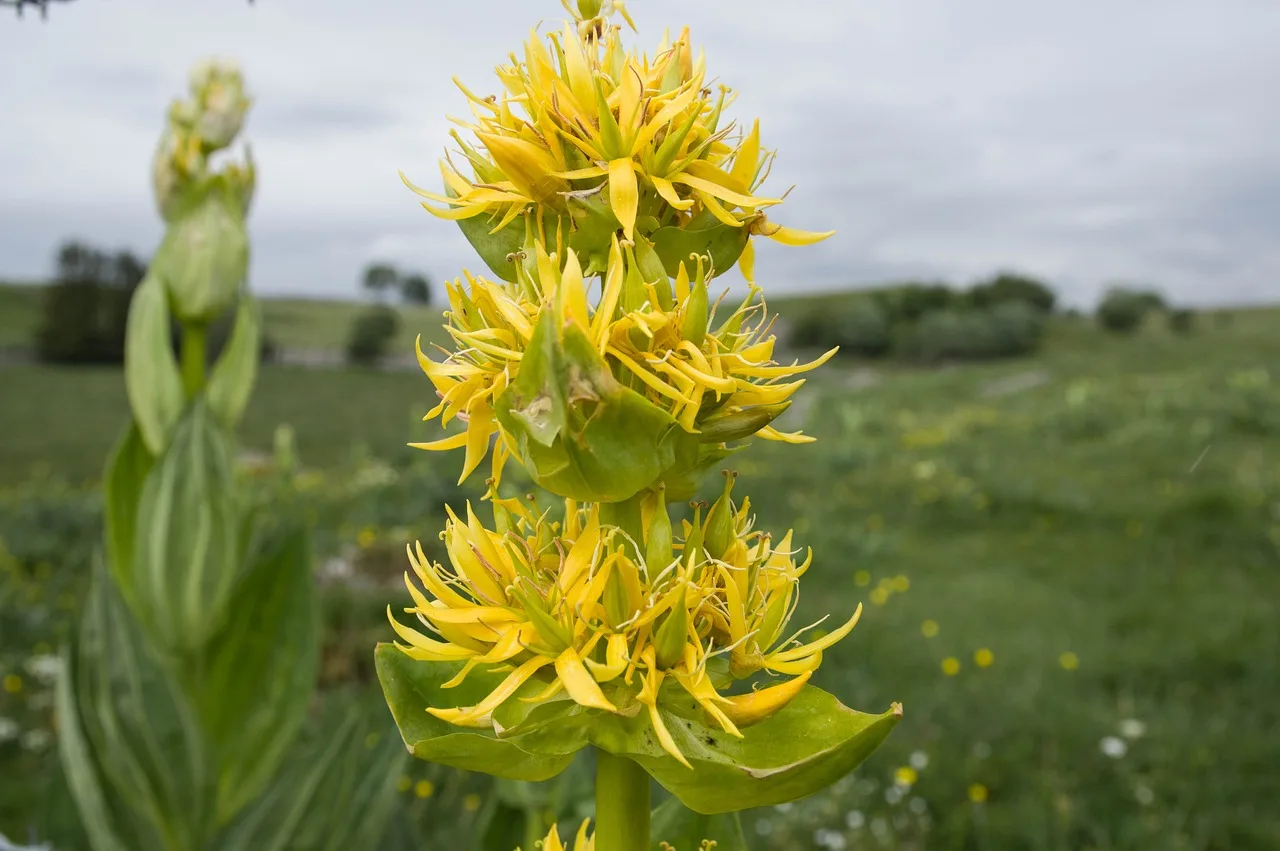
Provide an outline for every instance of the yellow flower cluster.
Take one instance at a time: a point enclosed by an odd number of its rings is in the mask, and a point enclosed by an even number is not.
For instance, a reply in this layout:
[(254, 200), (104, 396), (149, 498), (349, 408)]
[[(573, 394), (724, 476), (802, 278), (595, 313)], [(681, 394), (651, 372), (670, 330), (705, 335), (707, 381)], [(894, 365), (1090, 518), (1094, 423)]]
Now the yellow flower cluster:
[(488, 214), (496, 233), (530, 207), (564, 215), (569, 197), (607, 191), (609, 207), (628, 240), (640, 232), (687, 222), (704, 212), (725, 225), (794, 245), (809, 244), (830, 235), (806, 233), (771, 224), (760, 211), (782, 200), (754, 194), (768, 174), (773, 155), (761, 149), (758, 124), (732, 143), (736, 126), (723, 120), (723, 110), (734, 98), (724, 85), (714, 94), (707, 86), (704, 56), (695, 56), (687, 28), (674, 43), (664, 38), (653, 58), (629, 52), (622, 46), (619, 27), (607, 24), (607, 15), (621, 6), (612, 2), (590, 19), (575, 11), (578, 22), (542, 38), (532, 33), (521, 56), (495, 70), (504, 90), (500, 96), (479, 96), (454, 79), (471, 104), (474, 121), (457, 122), (474, 134), (474, 146), (455, 131), (453, 136), (471, 171), (470, 177), (447, 156), (439, 163), (447, 194), (433, 193), (404, 182), (427, 201), (423, 205), (437, 216), (458, 221)]
[[(667, 679), (679, 684), (729, 735), (742, 736), (738, 728), (767, 718), (795, 697), (821, 662), (823, 650), (847, 635), (859, 620), (861, 607), (844, 625), (811, 642), (801, 643), (786, 631), (797, 601), (797, 584), (810, 559), (797, 564), (789, 532), (775, 548), (768, 534), (753, 530), (749, 502), (731, 503), (732, 478), (703, 519), (700, 508), (675, 537), (661, 492), (642, 502), (637, 533), (602, 521), (600, 506), (566, 502), (563, 521), (554, 521), (519, 500), (494, 499), (495, 529), (487, 529), (468, 505), (466, 520), (452, 514), (443, 536), (450, 566), (430, 562), (419, 546), (408, 554), (421, 589), (405, 574), (420, 630), (392, 621), (406, 654), (418, 660), (466, 662), (449, 686), (460, 684), (477, 665), (504, 666), (510, 673), (487, 697), (472, 707), (428, 709), (435, 716), (459, 726), (491, 727), (492, 713), (530, 680), (545, 681), (545, 688), (520, 699), (539, 703), (565, 691), (579, 705), (612, 713), (629, 700), (645, 705), (662, 748), (687, 765), (658, 711), (658, 691)], [(790, 680), (744, 695), (727, 697), (720, 692), (730, 682), (762, 670), (790, 676)]]
[[(709, 304), (705, 270), (699, 262), (692, 277), (683, 263), (673, 282), (661, 273), (646, 281), (630, 245), (626, 249), (614, 238), (601, 295), (593, 310), (588, 304), (586, 279), (575, 252), (548, 251), (539, 240), (532, 244), (533, 262), (518, 264), (516, 282), (494, 281), (468, 275), (465, 288), (460, 280), (448, 285), (448, 329), (457, 349), (435, 362), (417, 346), (419, 364), (433, 383), (440, 401), (423, 419), (439, 418), (442, 426), (457, 418), (468, 423), (465, 431), (434, 442), (412, 444), (419, 449), (442, 450), (467, 447), (461, 480), (465, 480), (486, 456), (492, 434), (501, 431), (495, 416), (495, 402), (513, 381), (544, 311), (552, 311), (558, 327), (574, 324), (583, 331), (615, 376), (673, 417), (687, 432), (697, 432), (712, 443), (743, 436), (743, 424), (763, 438), (799, 443), (811, 440), (798, 433), (781, 433), (767, 424), (785, 409), (804, 380), (786, 380), (821, 365), (835, 353), (834, 348), (812, 362), (781, 365), (772, 360), (775, 344), (765, 307), (754, 288), (717, 328), (708, 327), (716, 306)], [(493, 452), (492, 479), (500, 481), (503, 463), (515, 449), (504, 432)]]

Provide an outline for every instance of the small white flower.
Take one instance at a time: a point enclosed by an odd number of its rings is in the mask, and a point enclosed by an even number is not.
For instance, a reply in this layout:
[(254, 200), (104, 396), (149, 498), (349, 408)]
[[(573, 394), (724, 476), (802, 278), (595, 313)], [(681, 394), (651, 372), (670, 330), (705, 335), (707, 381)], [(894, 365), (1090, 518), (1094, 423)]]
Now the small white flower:
[(779, 812), (784, 813), (790, 812), (793, 807), (793, 803), (787, 802), (789, 803), (784, 803), (775, 805), (774, 809)]
[(1126, 755), (1128, 747), (1124, 740), (1114, 736), (1106, 736), (1100, 742), (1100, 748), (1103, 754), (1114, 759), (1120, 759)]
[(20, 741), (21, 746), (25, 749), (36, 752), (45, 750), (52, 743), (52, 737), (47, 731), (40, 729), (32, 729), (23, 734)]
[(896, 785), (886, 789), (884, 795), (886, 802), (891, 805), (895, 805), (902, 800), (904, 793), (902, 788)]
[(846, 842), (842, 834), (833, 830), (824, 828), (816, 831), (814, 835), (814, 840), (815, 844), (833, 851), (843, 851), (846, 846)]
[(60, 657), (50, 654), (41, 654), (29, 658), (25, 664), (26, 670), (36, 679), (42, 682), (51, 683), (55, 681), (62, 669), (62, 662)]
[(19, 725), (12, 719), (6, 717), (0, 716), (0, 743), (8, 741), (17, 738), (21, 731)]
[(1154, 800), (1155, 794), (1147, 785), (1139, 784), (1134, 791), (1135, 798), (1142, 806), (1149, 806)]
[(1146, 729), (1145, 723), (1138, 719), (1132, 718), (1121, 720), (1118, 725), (1120, 734), (1124, 737), (1131, 740), (1135, 740), (1145, 735)]
[(912, 812), (917, 815), (922, 815), (927, 811), (928, 807), (927, 803), (923, 798), (915, 797), (909, 801), (908, 805), (911, 811)]
[(882, 839), (889, 831), (889, 826), (887, 820), (882, 817), (875, 817), (871, 823), (871, 832)]
[(985, 759), (991, 756), (992, 750), (990, 745), (984, 741), (978, 741), (973, 748), (973, 754), (978, 759)]
[(859, 810), (851, 810), (846, 814), (845, 821), (847, 827), (851, 830), (860, 830), (865, 826), (866, 822), (864, 814)]
[(764, 818), (756, 819), (755, 826), (755, 830), (758, 835), (763, 836), (767, 836), (771, 834), (774, 828), (772, 822)]
[(924, 751), (916, 750), (909, 756), (909, 763), (911, 767), (917, 771), (922, 771), (926, 769), (929, 763), (929, 757)]

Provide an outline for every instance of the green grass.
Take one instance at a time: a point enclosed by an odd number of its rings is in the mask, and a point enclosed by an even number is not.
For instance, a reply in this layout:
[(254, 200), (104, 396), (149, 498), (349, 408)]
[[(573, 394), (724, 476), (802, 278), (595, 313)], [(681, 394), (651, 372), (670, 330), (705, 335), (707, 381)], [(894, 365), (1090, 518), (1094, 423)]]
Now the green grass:
[[(814, 547), (815, 561), (802, 586), (801, 623), (867, 606), (861, 625), (829, 654), (816, 680), (852, 706), (874, 712), (902, 700), (906, 716), (885, 747), (848, 781), (791, 808), (746, 814), (756, 848), (815, 849), (815, 830), (839, 831), (851, 848), (1272, 850), (1280, 843), (1280, 675), (1280, 411), (1280, 310), (1252, 310), (1205, 318), (1190, 337), (1173, 337), (1157, 321), (1133, 338), (1105, 335), (1086, 320), (1053, 322), (1043, 354), (1024, 360), (932, 371), (880, 366), (873, 386), (838, 362), (818, 372), (787, 417), (820, 441), (804, 448), (761, 443), (737, 456), (738, 495), (750, 495), (761, 526), (779, 533), (794, 525), (797, 544)], [(262, 374), (243, 431), (245, 446), (266, 449), (276, 423), (293, 424), (304, 463), (336, 470), (363, 444), (385, 458), (435, 431), (416, 422), (432, 395), (421, 374), (267, 368)], [(39, 463), (63, 477), (93, 479), (128, 410), (117, 370), (0, 369), (0, 478), (12, 485)], [(360, 474), (338, 488), (320, 522), (348, 543), (367, 530), (378, 535), (379, 577), (400, 570), (405, 536), (433, 541), (440, 525), (436, 495), (449, 493), (460, 457), (412, 455), (422, 467), (393, 475), (391, 485)], [(403, 592), (372, 589), (368, 625), (353, 624), (357, 660), (374, 635), (387, 636), (380, 609)], [(1104, 755), (1100, 743), (1110, 736), (1124, 742), (1124, 756)], [(894, 777), (915, 758), (916, 781), (894, 787)], [(1125, 739), (1126, 720), (1141, 721), (1143, 735)], [(979, 669), (973, 654), (985, 647), (995, 663)], [(1077, 671), (1060, 666), (1065, 651), (1079, 656)], [(961, 665), (954, 677), (940, 667), (951, 656)], [(935, 638), (921, 634), (926, 619), (940, 625)]]
[[(261, 302), (266, 334), (282, 348), (297, 350), (342, 351), (346, 344), (352, 322), (366, 306), (366, 302), (311, 299), (262, 298)], [(30, 347), (41, 319), (44, 287), (0, 282), (0, 346)], [(440, 307), (399, 306), (401, 326), (391, 350), (411, 353), (415, 336), (422, 333), (425, 342), (442, 339)]]

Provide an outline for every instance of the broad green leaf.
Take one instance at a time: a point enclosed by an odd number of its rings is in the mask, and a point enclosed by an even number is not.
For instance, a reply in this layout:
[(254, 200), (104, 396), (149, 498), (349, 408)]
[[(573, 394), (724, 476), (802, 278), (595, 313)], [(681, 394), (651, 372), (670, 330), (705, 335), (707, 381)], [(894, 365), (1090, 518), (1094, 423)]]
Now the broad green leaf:
[(68, 648), (62, 653), (63, 667), (55, 689), (55, 708), (58, 720), (58, 743), (63, 768), (87, 835), (94, 851), (134, 851), (116, 835), (112, 812), (90, 744), (81, 728), (78, 703), (75, 693), (75, 682), (79, 665), (75, 648)]
[(134, 292), (129, 310), (125, 348), (125, 386), (136, 424), (150, 453), (158, 456), (168, 442), (170, 432), (180, 416), (184, 402), (184, 394), (178, 365), (171, 346), (170, 315), (163, 281), (153, 272), (148, 274)]
[(200, 848), (212, 826), (214, 795), (210, 762), (198, 724), (180, 688), (156, 654), (100, 565), (95, 571), (70, 675), (78, 707), (81, 732), (101, 770), (102, 785), (157, 834), (182, 847)]
[(452, 727), (426, 712), (427, 707), (473, 706), (500, 682), (503, 675), (474, 670), (463, 684), (451, 690), (440, 687), (460, 669), (460, 664), (413, 661), (391, 645), (379, 645), (376, 657), (380, 680), (406, 743), (414, 755), (426, 760), (514, 779), (546, 779), (564, 768), (573, 753), (589, 744), (635, 761), (687, 807), (702, 814), (715, 814), (788, 802), (819, 791), (853, 770), (881, 743), (902, 715), (897, 705), (879, 716), (852, 711), (823, 690), (808, 685), (792, 702), (770, 718), (746, 729), (744, 739), (736, 739), (705, 718), (690, 697), (674, 684), (663, 686), (659, 704), (664, 723), (693, 769), (686, 768), (661, 748), (647, 713), (625, 686), (610, 684), (603, 689), (619, 713), (584, 708), (563, 696), (534, 705), (519, 700), (545, 686), (530, 680), (493, 713), (493, 730)]
[(666, 842), (674, 849), (688, 849), (696, 851), (704, 840), (714, 841), (714, 851), (750, 851), (737, 812), (709, 816), (696, 813), (682, 805), (677, 798), (671, 797), (651, 813), (651, 835), (655, 843)]
[[(375, 653), (376, 667), (381, 685), (405, 744), (412, 755), (428, 761), (514, 780), (544, 781), (560, 773), (573, 760), (573, 754), (585, 743), (574, 738), (557, 752), (548, 746), (539, 754), (521, 748), (518, 738), (503, 739), (491, 730), (455, 727), (426, 712), (427, 707), (453, 707), (474, 705), (501, 681), (502, 676), (474, 670), (460, 686), (445, 690), (441, 687), (459, 671), (461, 665), (411, 660), (393, 645), (379, 644)], [(527, 688), (517, 692), (518, 696), (526, 695), (542, 684), (526, 683)]]
[(259, 793), (278, 768), (303, 721), (313, 693), (318, 666), (320, 634), (312, 580), (310, 545), (305, 530), (298, 530), (258, 557), (241, 579), (229, 604), (230, 616), (204, 649), (204, 666), (195, 673), (187, 689), (196, 695), (202, 722), (218, 763), (218, 818), (223, 823)]
[(360, 849), (378, 849), (393, 810), (400, 805), (394, 788), (408, 759), (383, 706), (331, 692), (320, 716), (293, 746), (283, 766), (266, 789), (214, 843), (218, 851), (356, 851)]
[(233, 303), (248, 272), (249, 246), (242, 201), (234, 187), (218, 175), (191, 188), (191, 194), (171, 221), (151, 265), (164, 282), (174, 312), (182, 322), (204, 324), (211, 322), (228, 310)]
[(237, 524), (229, 445), (205, 405), (198, 399), (187, 411), (174, 433), (170, 446), (147, 476), (138, 510), (130, 600), (159, 648), (167, 654), (191, 653), (200, 649), (220, 624), (238, 572)]
[(108, 565), (121, 589), (128, 591), (133, 588), (134, 550), (138, 509), (145, 480), (156, 461), (146, 446), (136, 422), (132, 422), (116, 446), (106, 468), (103, 487), (105, 540)]
[(260, 357), (261, 331), (260, 309), (254, 300), (245, 293), (240, 296), (234, 327), (230, 339), (214, 367), (206, 389), (206, 396), (210, 409), (224, 427), (231, 431), (238, 424), (248, 403), (253, 387)]
[(669, 275), (675, 278), (682, 262), (692, 273), (691, 254), (710, 256), (715, 276), (722, 274), (735, 266), (750, 237), (747, 226), (734, 228), (721, 222), (704, 210), (682, 226), (669, 226), (658, 229), (653, 235), (653, 244)]

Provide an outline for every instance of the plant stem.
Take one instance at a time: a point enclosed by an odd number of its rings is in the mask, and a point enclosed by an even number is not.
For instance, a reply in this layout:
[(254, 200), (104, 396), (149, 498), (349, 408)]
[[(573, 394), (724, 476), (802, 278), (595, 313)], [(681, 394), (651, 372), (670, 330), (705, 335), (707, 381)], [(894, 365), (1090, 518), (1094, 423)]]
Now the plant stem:
[(182, 331), (181, 356), (180, 360), (184, 391), (188, 398), (193, 398), (203, 389), (205, 381), (207, 331), (205, 325), (192, 324), (183, 324)]
[(520, 847), (521, 851), (537, 851), (538, 844), (544, 837), (542, 811), (536, 807), (527, 807), (525, 811), (524, 840)]
[(650, 817), (650, 779), (639, 765), (627, 759), (597, 749), (595, 846), (598, 851), (649, 851)]

